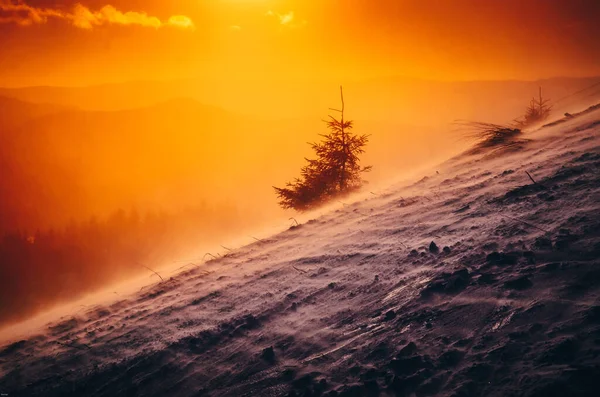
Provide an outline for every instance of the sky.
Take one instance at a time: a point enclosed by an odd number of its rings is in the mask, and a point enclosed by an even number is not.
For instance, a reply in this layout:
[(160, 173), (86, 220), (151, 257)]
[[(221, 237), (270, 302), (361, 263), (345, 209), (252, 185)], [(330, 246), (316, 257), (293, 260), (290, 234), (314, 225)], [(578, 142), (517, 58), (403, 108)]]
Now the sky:
[[(4, 215), (7, 230), (31, 231), (53, 227), (59, 230), (75, 221), (102, 220), (120, 208), (153, 213), (159, 210), (185, 218), (185, 227), (162, 236), (195, 249), (207, 247), (207, 240), (246, 235), (245, 228), (280, 222), (288, 228), (290, 216), (279, 208), (273, 186), (286, 186), (312, 155), (309, 143), (326, 131), (322, 119), (341, 103), (339, 87), (343, 85), (345, 117), (356, 121), (356, 133), (371, 135), (362, 164), (374, 166), (367, 178), (374, 192), (392, 180), (419, 175), (421, 168), (438, 163), (471, 144), (454, 131), (453, 119), (468, 119), (504, 123), (519, 117), (540, 85), (544, 85), (544, 97), (556, 100), (590, 85), (590, 81), (509, 83), (504, 80), (535, 80), (544, 78), (600, 76), (600, 0), (0, 0), (0, 87), (34, 87), (0, 92), (0, 168), (0, 219)], [(198, 222), (189, 213), (204, 218), (204, 211), (211, 211), (215, 224)], [(440, 81), (503, 80), (499, 83), (453, 84)], [(161, 247), (161, 256), (176, 255), (173, 246)], [(38, 86), (88, 87), (81, 89), (55, 89)], [(555, 107), (556, 114), (573, 110)], [(237, 223), (222, 222), (233, 217)]]
[(184, 78), (313, 80), (324, 79), (365, 79), (392, 76), (439, 80), (532, 80), (559, 76), (580, 77), (600, 74), (600, 2), (594, 0), (313, 0), (0, 0), (0, 85), (9, 87), (40, 85), (80, 86), (136, 80), (167, 80)]

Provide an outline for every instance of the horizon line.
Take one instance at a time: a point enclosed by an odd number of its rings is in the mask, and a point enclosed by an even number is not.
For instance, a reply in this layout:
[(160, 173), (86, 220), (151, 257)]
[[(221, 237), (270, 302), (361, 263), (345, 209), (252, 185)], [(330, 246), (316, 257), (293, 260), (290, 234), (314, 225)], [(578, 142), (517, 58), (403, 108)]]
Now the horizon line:
[[(393, 75), (373, 77), (368, 77), (360, 79), (341, 79), (344, 80), (351, 80), (345, 82), (360, 83), (366, 83), (384, 80), (401, 80), (440, 83), (470, 83), (511, 82), (531, 83), (562, 79), (581, 80), (600, 78), (600, 74), (596, 75), (578, 76), (564, 76), (542, 77), (534, 79), (519, 79), (515, 78), (499, 79), (460, 79), (456, 80), (434, 79), (430, 79), (412, 76), (397, 75)], [(12, 86), (0, 85), (0, 89), (5, 90), (36, 89), (86, 89), (113, 86), (118, 86), (136, 84), (167, 84), (180, 83), (188, 81), (202, 81), (202, 78), (196, 77), (184, 77), (162, 80), (158, 79), (154, 80), (150, 79), (129, 80), (97, 83), (82, 85), (53, 85), (49, 84), (27, 85), (20, 85)], [(282, 78), (282, 80), (289, 81), (302, 81), (302, 79), (288, 79)], [(245, 80), (252, 81), (253, 79), (241, 78), (237, 80)]]

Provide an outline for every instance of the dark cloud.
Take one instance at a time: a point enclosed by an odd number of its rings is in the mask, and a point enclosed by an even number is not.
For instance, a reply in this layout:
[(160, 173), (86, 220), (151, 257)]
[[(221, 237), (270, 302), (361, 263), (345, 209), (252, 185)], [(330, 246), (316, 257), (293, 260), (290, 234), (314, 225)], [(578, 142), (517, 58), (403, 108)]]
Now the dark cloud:
[(0, 0), (0, 24), (14, 24), (20, 26), (28, 26), (47, 23), (51, 19), (62, 20), (78, 28), (89, 29), (106, 24), (127, 25), (134, 25), (155, 28), (166, 26), (189, 29), (194, 28), (192, 20), (184, 15), (174, 15), (164, 21), (143, 11), (121, 11), (112, 5), (108, 4), (95, 9), (76, 3), (69, 7), (59, 4), (50, 4), (50, 2), (36, 2), (40, 4), (31, 2), (8, 0)]

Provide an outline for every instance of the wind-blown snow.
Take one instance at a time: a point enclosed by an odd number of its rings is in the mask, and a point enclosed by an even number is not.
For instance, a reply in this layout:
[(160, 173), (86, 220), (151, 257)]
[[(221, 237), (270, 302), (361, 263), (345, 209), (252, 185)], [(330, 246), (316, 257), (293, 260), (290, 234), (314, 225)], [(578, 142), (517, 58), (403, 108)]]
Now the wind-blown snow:
[(64, 317), (22, 340), (9, 342), (0, 351), (0, 392), (15, 396), (105, 396), (128, 395), (160, 396), (403, 395), (524, 395), (541, 396), (592, 395), (600, 377), (600, 110), (526, 134), (528, 141), (520, 146), (453, 158), (415, 183), (389, 187), (276, 235), (244, 247), (108, 305), (99, 305)]

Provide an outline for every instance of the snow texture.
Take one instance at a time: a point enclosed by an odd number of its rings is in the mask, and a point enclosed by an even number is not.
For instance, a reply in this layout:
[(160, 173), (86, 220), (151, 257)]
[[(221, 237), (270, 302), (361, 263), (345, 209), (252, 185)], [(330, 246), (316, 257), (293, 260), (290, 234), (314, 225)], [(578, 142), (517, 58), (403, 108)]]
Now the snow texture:
[(126, 297), (73, 312), (24, 338), (6, 342), (0, 349), (0, 392), (13, 396), (543, 396), (596, 396), (600, 379), (600, 109), (554, 125), (526, 133), (524, 143), (504, 149), (472, 151), (447, 161), (416, 182), (401, 184), (364, 196), (283, 232), (241, 248)]

